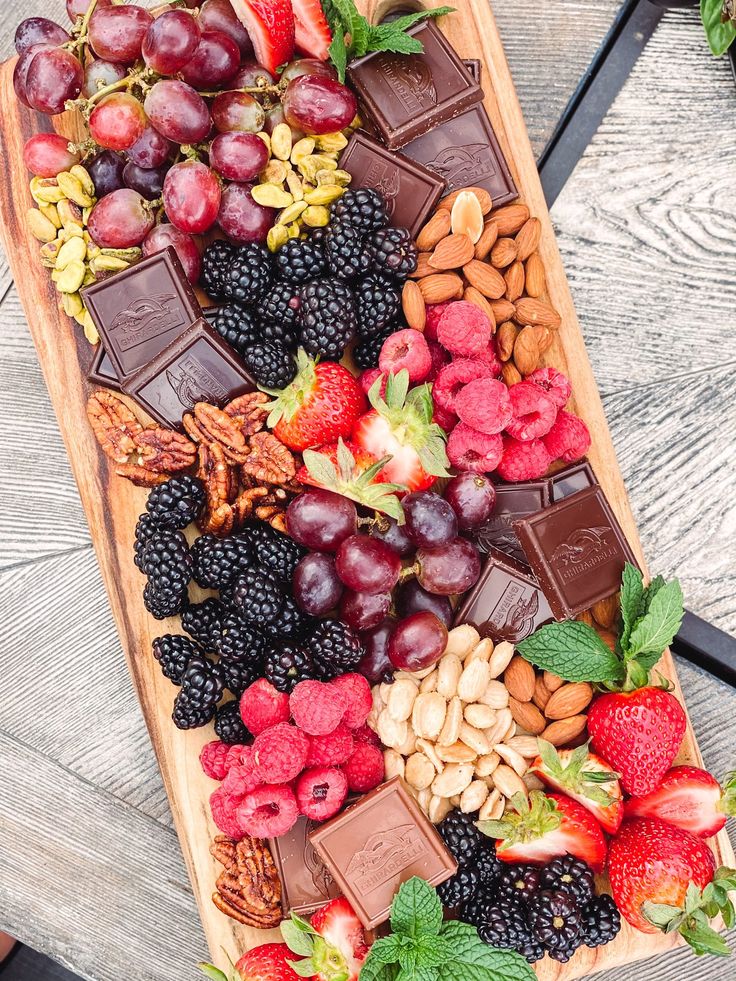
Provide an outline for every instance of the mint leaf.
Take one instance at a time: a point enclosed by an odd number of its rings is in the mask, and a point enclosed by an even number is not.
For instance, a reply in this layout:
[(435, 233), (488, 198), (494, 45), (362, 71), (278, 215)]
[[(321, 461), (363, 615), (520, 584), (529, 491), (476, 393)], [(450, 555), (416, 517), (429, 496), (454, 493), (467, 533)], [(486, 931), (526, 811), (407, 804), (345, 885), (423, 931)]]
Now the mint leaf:
[(640, 655), (656, 655), (654, 663), (671, 643), (681, 624), (684, 613), (682, 590), (679, 581), (675, 579), (662, 585), (656, 592), (649, 603), (647, 612), (637, 623), (630, 634), (626, 650), (626, 657), (636, 657), (641, 661)]
[(443, 917), (442, 905), (434, 889), (421, 878), (414, 876), (401, 886), (391, 905), (390, 924), (393, 932), (415, 939), (426, 934), (439, 935)]
[[(395, 981), (437, 981), (437, 976), (436, 971), (432, 968), (428, 968), (420, 966), (416, 966), (409, 970), (400, 970)], [(362, 970), (361, 972), (361, 981), (362, 981)]]
[(712, 53), (716, 56), (721, 56), (727, 51), (736, 36), (736, 24), (731, 20), (723, 22), (721, 18), (723, 7), (723, 0), (700, 0), (700, 7), (701, 17), (705, 31)]
[(623, 651), (627, 650), (628, 639), (635, 622), (643, 614), (644, 596), (644, 591), (642, 574), (633, 564), (626, 562), (623, 572), (620, 601), (621, 605), (622, 629), (620, 640), (620, 645)]
[(517, 649), (524, 658), (540, 669), (549, 671), (568, 681), (613, 682), (623, 678), (623, 667), (621, 661), (603, 642), (593, 628), (580, 621), (567, 621), (545, 625), (517, 645)]
[(431, 934), (424, 934), (416, 940), (417, 963), (423, 967), (436, 968), (443, 964), (453, 953), (452, 947), (446, 938)]
[(478, 941), (480, 947), (484, 949), (482, 957), (479, 952), (478, 960), (471, 962), (452, 960), (439, 969), (438, 981), (536, 981), (537, 977), (532, 968), (522, 956), (514, 951), (492, 948)]
[(448, 6), (444, 6), (420, 11), (407, 14), (397, 18), (385, 25), (371, 29), (374, 31), (380, 29), (380, 27), (389, 27), (396, 31), (404, 31), (420, 21), (429, 18), (437, 18), (454, 12), (456, 8)]
[(367, 957), (360, 969), (360, 981), (394, 981), (398, 972), (397, 968), (390, 964), (384, 964), (378, 958), (373, 956), (373, 948), (371, 948)]
[(404, 34), (386, 31), (382, 34), (377, 33), (381, 28), (374, 28), (374, 32), (371, 36), (370, 43), (372, 51), (384, 51), (402, 54), (420, 54), (423, 50), (423, 44), (417, 39)]
[(339, 81), (344, 84), (345, 82), (347, 62), (347, 48), (345, 42), (343, 29), (339, 21), (331, 22), (332, 40), (328, 48), (329, 57), (337, 72)]

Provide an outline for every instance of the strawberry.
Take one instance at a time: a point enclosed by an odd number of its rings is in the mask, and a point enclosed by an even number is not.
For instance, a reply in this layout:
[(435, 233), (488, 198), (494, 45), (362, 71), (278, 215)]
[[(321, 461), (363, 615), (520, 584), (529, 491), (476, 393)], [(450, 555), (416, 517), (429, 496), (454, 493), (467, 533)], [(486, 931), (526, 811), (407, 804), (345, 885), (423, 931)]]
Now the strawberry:
[(501, 820), (479, 821), (478, 826), (483, 833), (496, 838), (497, 857), (502, 861), (512, 863), (526, 863), (542, 866), (552, 858), (569, 853), (585, 861), (596, 872), (602, 871), (606, 855), (606, 842), (600, 826), (588, 809), (569, 797), (559, 794), (546, 795), (540, 791), (532, 791), (528, 800), (521, 792), (514, 795), (511, 802), (516, 813), (508, 811)]
[(295, 36), (297, 49), (305, 54), (323, 61), (327, 61), (329, 57), (329, 46), (332, 40), (332, 35), (321, 5), (320, 0), (292, 0), (292, 4), (295, 23)]
[(299, 964), (298, 971), (304, 977), (309, 973), (318, 981), (356, 981), (369, 950), (363, 928), (348, 900), (341, 897), (330, 901), (314, 912), (310, 924), (292, 912), (291, 919), (281, 922), (281, 932), (291, 949), (307, 954), (307, 958)]
[[(299, 981), (300, 977), (291, 965), (294, 961), (294, 955), (285, 943), (268, 943), (253, 948), (244, 954), (238, 961), (235, 967), (238, 972), (237, 977), (245, 981)], [(205, 975), (213, 981), (235, 981), (211, 964), (201, 963), (198, 965)]]
[(391, 458), (380, 471), (383, 480), (402, 485), (410, 491), (424, 490), (434, 484), (438, 476), (449, 476), (443, 431), (432, 419), (433, 406), (429, 385), (421, 385), (409, 391), (409, 373), (405, 368), (395, 374), (389, 374), (384, 398), (380, 394), (382, 381), (379, 377), (370, 389), (369, 399), (373, 408), (356, 421), (352, 434), (353, 441), (378, 459)]
[(632, 798), (625, 804), (625, 816), (627, 820), (631, 818), (657, 818), (696, 835), (701, 838), (708, 838), (718, 833), (725, 825), (728, 816), (736, 816), (736, 775), (730, 775), (723, 789), (713, 775), (702, 769), (690, 766), (677, 766), (668, 771), (657, 788), (645, 796)]
[[(349, 440), (343, 440), (343, 445), (351, 452), (354, 462), (353, 477), (357, 478), (378, 461), (373, 455), (356, 444)], [(338, 443), (332, 443), (316, 448), (316, 452), (327, 458), (336, 469), (338, 465)], [(325, 485), (313, 475), (305, 465), (297, 470), (296, 479), (299, 483), (320, 487)]]
[(347, 437), (366, 406), (365, 396), (352, 374), (342, 365), (331, 362), (316, 363), (301, 349), (297, 355), (298, 374), (286, 389), (272, 393), (278, 397), (269, 406), (268, 424), (278, 438), (291, 449), (299, 451), (317, 445), (334, 442), (340, 437)]
[(295, 21), (291, 0), (231, 0), (232, 7), (247, 31), (253, 45), (256, 61), (274, 74), (278, 67), (291, 60), (294, 52), (295, 32)]
[(582, 805), (593, 814), (606, 832), (614, 834), (619, 828), (624, 816), (624, 806), (618, 776), (602, 758), (589, 752), (587, 743), (574, 749), (558, 750), (544, 740), (538, 739), (540, 754), (534, 761), (530, 769), (546, 786), (565, 794)]
[(686, 716), (683, 708), (671, 693), (661, 688), (646, 686), (633, 691), (610, 693), (601, 696), (593, 702), (588, 715), (588, 728), (593, 749), (606, 760), (621, 774), (621, 785), (626, 792), (637, 797), (644, 796), (658, 786), (677, 754), (686, 728)]
[(714, 857), (707, 845), (697, 836), (660, 820), (647, 818), (639, 818), (625, 821), (616, 837), (612, 840), (609, 853), (608, 870), (614, 900), (618, 908), (630, 924), (644, 933), (658, 933), (658, 928), (645, 915), (641, 905), (646, 902), (682, 908), (690, 882), (703, 889), (713, 878), (716, 869)]

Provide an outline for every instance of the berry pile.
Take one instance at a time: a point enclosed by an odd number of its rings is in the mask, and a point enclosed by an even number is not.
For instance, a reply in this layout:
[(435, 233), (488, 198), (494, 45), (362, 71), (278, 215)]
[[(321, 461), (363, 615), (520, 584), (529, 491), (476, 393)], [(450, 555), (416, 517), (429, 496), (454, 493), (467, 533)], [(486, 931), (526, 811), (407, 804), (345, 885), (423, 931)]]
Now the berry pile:
[(311, 356), (338, 362), (357, 335), (356, 361), (364, 360), (363, 345), (372, 344), (377, 353), (384, 338), (395, 330), (399, 314), (401, 284), (416, 266), (417, 253), (407, 229), (389, 228), (385, 200), (376, 190), (349, 190), (333, 205), (330, 223), (307, 239), (292, 238), (272, 257), (266, 249), (253, 243), (239, 247), (217, 240), (206, 249), (202, 261), (201, 284), (214, 301), (225, 303), (210, 319), (220, 334), (241, 354), (259, 384), (270, 389), (283, 389), (293, 380), (298, 368), (293, 353), (300, 346)]
[(213, 819), (222, 832), (237, 840), (248, 834), (261, 838), (281, 836), (290, 830), (300, 814), (320, 823), (337, 814), (350, 792), (365, 793), (377, 786), (384, 778), (383, 755), (375, 737), (364, 724), (372, 705), (370, 686), (362, 675), (347, 673), (329, 682), (303, 680), (287, 695), (262, 678), (249, 685), (240, 698), (238, 722), (244, 738), (229, 748), (222, 737), (204, 746), (199, 760), (205, 773), (222, 784), (210, 797)]

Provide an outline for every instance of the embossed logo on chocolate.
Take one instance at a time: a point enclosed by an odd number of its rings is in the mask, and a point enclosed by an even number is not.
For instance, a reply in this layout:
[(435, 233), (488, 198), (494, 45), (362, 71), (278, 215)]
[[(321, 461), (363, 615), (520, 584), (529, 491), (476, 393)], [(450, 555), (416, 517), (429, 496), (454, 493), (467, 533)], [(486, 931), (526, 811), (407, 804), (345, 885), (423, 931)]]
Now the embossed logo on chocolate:
[(533, 629), (535, 616), (539, 609), (539, 599), (536, 591), (519, 582), (511, 580), (507, 585), (488, 619), (494, 626), (495, 632), (503, 639), (513, 640), (518, 638), (527, 636)]
[(381, 71), (388, 86), (392, 89), (407, 112), (415, 113), (432, 108), (437, 104), (437, 92), (430, 69), (423, 58), (417, 56), (399, 57), (387, 54), (380, 58)]
[(332, 875), (317, 853), (315, 849), (309, 840), (309, 833), (320, 825), (316, 821), (309, 819), (306, 826), (305, 833), (303, 859), (304, 865), (310, 874), (316, 892), (326, 900), (332, 897), (330, 888), (334, 881)]
[(351, 880), (357, 890), (364, 895), (372, 891), (398, 875), (424, 854), (424, 848), (422, 839), (415, 825), (406, 823), (388, 831), (382, 831), (370, 836), (362, 849), (354, 854), (349, 863), (345, 873)]
[(376, 159), (372, 162), (363, 179), (365, 186), (372, 188), (381, 193), (386, 200), (389, 219), (393, 214), (400, 188), (400, 174), (398, 169), (384, 161)]
[(180, 311), (176, 309), (174, 303), (177, 299), (176, 295), (169, 293), (137, 298), (125, 309), (119, 312), (111, 324), (110, 329), (115, 332), (117, 345), (121, 350), (126, 351), (158, 335), (185, 325)]
[(575, 529), (568, 537), (555, 548), (550, 557), (551, 564), (562, 581), (568, 583), (616, 557), (618, 553), (616, 547), (609, 542), (609, 536), (614, 535), (610, 526), (599, 526), (592, 528)]
[(524, 561), (526, 561), (517, 536), (511, 524), (516, 515), (509, 513), (495, 514), (487, 523), (483, 525), (477, 534), (476, 544), (483, 551), (487, 551), (491, 546), (513, 557), (519, 557)]
[(228, 398), (228, 389), (200, 362), (190, 354), (180, 360), (176, 365), (166, 369), (166, 378), (183, 406), (190, 410), (194, 408), (195, 404), (202, 401), (217, 404), (221, 403)]
[(462, 187), (470, 186), (495, 175), (496, 171), (493, 155), (490, 148), (487, 144), (470, 144), (462, 147), (446, 147), (432, 160), (426, 162), (426, 166), (436, 172), (447, 181), (449, 191)]

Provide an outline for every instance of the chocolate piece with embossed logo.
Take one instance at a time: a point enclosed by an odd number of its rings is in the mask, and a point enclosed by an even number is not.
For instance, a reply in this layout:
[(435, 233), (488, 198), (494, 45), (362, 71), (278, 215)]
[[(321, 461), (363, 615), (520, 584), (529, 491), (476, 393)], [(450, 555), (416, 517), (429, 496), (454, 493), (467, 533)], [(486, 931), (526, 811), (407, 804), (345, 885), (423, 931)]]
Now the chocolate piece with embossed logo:
[(123, 271), (90, 286), (83, 291), (84, 302), (99, 332), (118, 379), (122, 384), (145, 365), (203, 314), (174, 248), (168, 248), (147, 258)]
[(636, 559), (600, 486), (594, 485), (573, 494), (537, 514), (515, 521), (514, 526), (524, 551), (557, 620), (573, 617), (613, 594), (619, 589), (625, 561), (636, 564)]
[(434, 828), (407, 790), (401, 778), (394, 777), (360, 799), (337, 816), (310, 833), (309, 838), (365, 927), (371, 929), (388, 919), (391, 902), (400, 885), (416, 874), (435, 886), (449, 878), (457, 869), (457, 864)]
[(214, 405), (223, 406), (238, 396), (256, 389), (256, 384), (235, 352), (204, 319), (200, 318), (123, 385), (123, 391), (131, 396), (156, 420), (166, 426), (180, 428), (183, 414), (192, 410), (197, 402), (207, 402)]
[(456, 613), (454, 624), (468, 623), (474, 626), (482, 637), (490, 637), (494, 642), (505, 641), (517, 643), (527, 637), (542, 625), (553, 620), (552, 612), (537, 581), (529, 568), (494, 548), (490, 548), (479, 581)]
[(121, 391), (120, 383), (112, 363), (101, 341), (99, 342), (94, 352), (90, 366), (87, 373), (87, 379), (93, 384), (103, 386), (118, 392)]
[(556, 472), (547, 478), (549, 483), (552, 503), (556, 503), (574, 493), (594, 485), (597, 481), (590, 464), (584, 460), (578, 463), (572, 464)]
[(533, 481), (495, 485), (496, 501), (492, 514), (484, 524), (472, 532), (472, 537), (480, 552), (486, 553), (495, 549), (526, 565), (528, 564), (512, 523), (519, 518), (535, 513), (547, 507), (551, 503), (549, 484), (546, 478)]
[(341, 895), (340, 888), (308, 838), (309, 833), (320, 825), (302, 815), (290, 831), (280, 837), (269, 840), (270, 849), (280, 875), (282, 886), (282, 901), (285, 917), (292, 911), (301, 916), (308, 915), (331, 899)]
[(388, 52), (374, 52), (352, 62), (348, 69), (348, 76), (360, 99), (362, 110), (389, 149), (399, 149), (410, 141), (482, 100), (482, 89), (437, 26), (431, 21), (424, 21), (410, 29), (407, 33), (421, 41), (423, 53), (406, 55)]
[(352, 175), (352, 188), (371, 188), (380, 192), (386, 200), (391, 224), (398, 227), (406, 227), (415, 236), (443, 194), (445, 187), (444, 180), (431, 171), (401, 154), (387, 151), (383, 145), (362, 132), (355, 132), (340, 159), (340, 167)]

